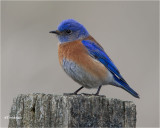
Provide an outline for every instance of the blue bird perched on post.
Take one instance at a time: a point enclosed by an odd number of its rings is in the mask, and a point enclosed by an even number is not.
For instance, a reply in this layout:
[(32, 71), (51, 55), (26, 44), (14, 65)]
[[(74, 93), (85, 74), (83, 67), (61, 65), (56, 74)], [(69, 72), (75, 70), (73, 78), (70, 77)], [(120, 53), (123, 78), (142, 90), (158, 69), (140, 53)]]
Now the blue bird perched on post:
[(117, 68), (109, 57), (105, 52), (101, 45), (92, 37), (83, 25), (76, 21), (72, 19), (68, 19), (61, 22), (56, 31), (49, 32), (57, 35), (60, 42), (58, 48), (58, 52), (59, 60), (60, 64), (66, 73), (75, 81), (81, 85), (79, 89), (74, 92), (74, 94), (76, 94), (83, 88), (98, 88), (98, 89), (95, 95), (99, 95), (100, 90), (103, 84), (104, 85), (113, 85), (117, 87), (119, 87), (125, 90), (135, 97), (139, 99), (139, 96), (128, 84), (124, 79)]

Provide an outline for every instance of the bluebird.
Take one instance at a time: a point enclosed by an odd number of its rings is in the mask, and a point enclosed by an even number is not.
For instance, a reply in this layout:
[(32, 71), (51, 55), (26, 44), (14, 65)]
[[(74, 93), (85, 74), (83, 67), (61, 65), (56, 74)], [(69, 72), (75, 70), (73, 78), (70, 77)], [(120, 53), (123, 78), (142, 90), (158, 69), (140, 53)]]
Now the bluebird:
[(106, 53), (101, 45), (92, 37), (84, 26), (75, 20), (73, 19), (69, 19), (62, 21), (59, 25), (57, 31), (50, 31), (50, 33), (56, 34), (59, 40), (58, 53), (59, 58), (59, 62), (62, 67), (67, 74), (75, 81), (81, 85), (79, 89), (74, 92), (74, 94), (77, 94), (80, 90), (84, 88), (84, 87), (89, 89), (92, 88), (96, 88), (98, 89), (95, 95), (99, 95), (100, 90), (103, 84), (104, 85), (113, 85), (117, 87), (119, 87), (125, 90), (135, 97), (139, 99), (139, 96), (128, 84), (125, 80), (120, 73), (118, 69)]

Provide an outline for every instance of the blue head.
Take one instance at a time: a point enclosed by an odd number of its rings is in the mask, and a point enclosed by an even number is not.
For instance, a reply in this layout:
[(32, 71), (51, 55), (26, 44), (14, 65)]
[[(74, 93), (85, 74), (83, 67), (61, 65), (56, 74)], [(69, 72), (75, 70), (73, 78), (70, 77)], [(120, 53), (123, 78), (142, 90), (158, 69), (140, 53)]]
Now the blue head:
[(83, 25), (76, 21), (72, 19), (69, 19), (62, 21), (58, 27), (58, 30), (49, 32), (52, 33), (57, 34), (58, 38), (61, 43), (74, 41), (75, 40), (83, 39), (89, 36), (89, 33), (88, 32)]

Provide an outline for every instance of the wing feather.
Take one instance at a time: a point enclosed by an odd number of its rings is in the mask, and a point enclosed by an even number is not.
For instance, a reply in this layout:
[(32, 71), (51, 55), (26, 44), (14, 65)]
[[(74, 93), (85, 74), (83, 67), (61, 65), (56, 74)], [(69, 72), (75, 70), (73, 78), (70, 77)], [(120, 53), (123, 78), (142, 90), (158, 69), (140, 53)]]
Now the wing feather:
[(88, 51), (90, 56), (91, 56), (95, 59), (101, 62), (114, 76), (126, 83), (127, 83), (121, 75), (119, 71), (112, 61), (102, 48), (93, 42), (89, 40), (82, 40), (83, 45), (87, 48)]

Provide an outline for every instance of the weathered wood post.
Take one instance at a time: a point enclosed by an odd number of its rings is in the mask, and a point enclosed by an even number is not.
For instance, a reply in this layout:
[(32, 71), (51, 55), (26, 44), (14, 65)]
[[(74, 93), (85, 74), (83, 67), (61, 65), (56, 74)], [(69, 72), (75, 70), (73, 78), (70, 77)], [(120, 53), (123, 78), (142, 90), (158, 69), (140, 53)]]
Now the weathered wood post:
[(9, 124), (9, 127), (67, 127), (65, 128), (72, 127), (136, 127), (136, 107), (134, 103), (130, 101), (123, 101), (116, 99), (109, 99), (104, 96), (84, 95), (64, 95), (42, 94), (32, 94), (24, 95), (26, 94), (22, 94), (13, 100), (13, 104), (11, 108)]

